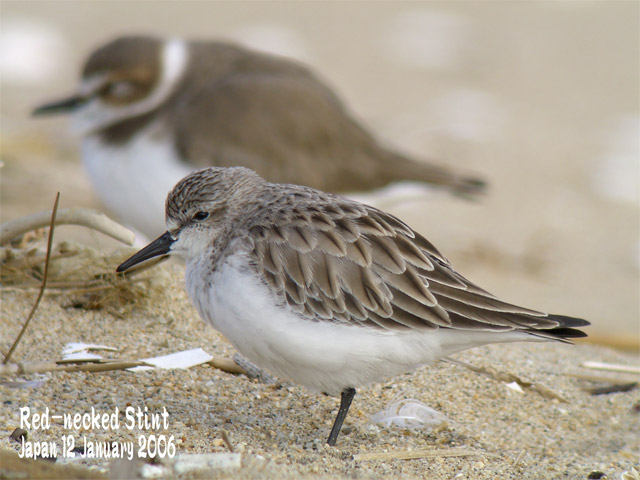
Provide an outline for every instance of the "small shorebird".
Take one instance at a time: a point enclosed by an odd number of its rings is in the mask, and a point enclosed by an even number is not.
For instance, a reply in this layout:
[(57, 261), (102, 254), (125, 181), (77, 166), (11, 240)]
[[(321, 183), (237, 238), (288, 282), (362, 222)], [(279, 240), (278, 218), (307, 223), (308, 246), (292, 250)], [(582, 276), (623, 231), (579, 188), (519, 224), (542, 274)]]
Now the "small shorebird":
[(349, 199), (302, 186), (269, 183), (247, 168), (207, 168), (190, 174), (173, 188), (166, 201), (166, 233), (117, 267), (118, 273), (154, 256), (175, 253), (186, 258), (186, 287), (201, 317), (222, 333), (240, 353), (259, 366), (318, 392), (342, 396), (339, 411), (327, 442), (334, 446), (357, 387), (373, 383), (431, 362), (458, 351), (485, 344), (518, 341), (567, 340), (586, 335), (576, 328), (589, 325), (585, 320), (559, 315), (551, 315), (506, 303), (464, 278), (430, 242), (392, 215)]
[(225, 43), (131, 36), (116, 39), (95, 50), (85, 63), (79, 87), (69, 98), (40, 106), (33, 114), (71, 113), (74, 129), (83, 136), (82, 154), (87, 171), (101, 201), (124, 222), (153, 239), (163, 231), (162, 213), (166, 194), (179, 180), (195, 169), (210, 166), (246, 166), (270, 181), (301, 184), (333, 192), (354, 192), (371, 190), (399, 180), (422, 182), (442, 187), (455, 193), (471, 197), (483, 191), (484, 181), (452, 169), (409, 158), (380, 144), (351, 114), (340, 99), (308, 68), (294, 61)]

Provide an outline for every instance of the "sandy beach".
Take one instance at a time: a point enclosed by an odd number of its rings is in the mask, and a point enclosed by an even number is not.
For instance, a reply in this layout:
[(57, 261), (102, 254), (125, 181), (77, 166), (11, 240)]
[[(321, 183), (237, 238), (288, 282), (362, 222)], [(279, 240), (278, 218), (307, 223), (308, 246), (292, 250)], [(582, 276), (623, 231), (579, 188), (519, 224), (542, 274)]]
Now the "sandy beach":
[[(338, 399), (311, 393), (288, 382), (271, 385), (221, 371), (207, 364), (182, 370), (49, 373), (10, 377), (10, 381), (40, 381), (39, 386), (1, 387), (3, 401), (0, 411), (4, 434), (0, 438), (0, 449), (22, 453), (23, 447), (8, 437), (20, 424), (20, 409), (28, 406), (35, 413), (50, 409), (51, 415), (109, 413), (119, 409), (120, 428), (66, 428), (61, 421), (52, 421), (49, 429), (29, 429), (29, 442), (56, 442), (61, 449), (63, 436), (73, 436), (79, 448), (87, 442), (134, 442), (137, 450), (141, 436), (164, 435), (175, 439), (176, 458), (156, 460), (155, 475), (182, 478), (388, 478), (586, 478), (591, 471), (601, 471), (611, 480), (638, 465), (640, 390), (595, 396), (583, 390), (597, 384), (573, 378), (567, 374), (598, 374), (581, 366), (587, 360), (634, 366), (638, 357), (587, 344), (571, 345), (552, 343), (485, 346), (455, 355), (457, 359), (478, 367), (491, 368), (543, 386), (544, 395), (534, 389), (515, 390), (506, 382), (478, 374), (460, 366), (442, 362), (359, 390), (336, 448), (323, 445), (338, 406)], [(119, 318), (103, 310), (91, 311), (73, 307), (74, 295), (47, 295), (15, 355), (24, 363), (59, 360), (65, 343), (76, 341), (116, 347), (118, 352), (95, 352), (108, 359), (141, 359), (200, 347), (215, 358), (232, 358), (234, 350), (217, 332), (200, 321), (183, 290), (180, 265), (155, 267), (153, 285), (136, 309)], [(446, 423), (431, 431), (372, 425), (369, 417), (386, 408), (395, 397), (419, 400), (447, 417)], [(3, 327), (2, 350), (6, 351), (9, 340), (15, 337), (30, 309), (36, 293), (4, 292), (2, 306)], [(174, 470), (181, 454), (230, 453), (224, 435), (240, 458), (223, 467), (186, 471)], [(156, 413), (168, 411), (167, 429), (127, 428), (126, 407)], [(111, 458), (61, 459), (56, 464), (90, 466), (106, 474), (118, 467)], [(424, 450), (436, 451), (432, 458), (398, 459)], [(638, 375), (608, 374), (614, 378), (632, 380)], [(390, 458), (366, 459), (369, 454), (387, 454)], [(446, 457), (452, 451), (465, 451), (467, 456)], [(143, 462), (132, 471), (143, 469)]]

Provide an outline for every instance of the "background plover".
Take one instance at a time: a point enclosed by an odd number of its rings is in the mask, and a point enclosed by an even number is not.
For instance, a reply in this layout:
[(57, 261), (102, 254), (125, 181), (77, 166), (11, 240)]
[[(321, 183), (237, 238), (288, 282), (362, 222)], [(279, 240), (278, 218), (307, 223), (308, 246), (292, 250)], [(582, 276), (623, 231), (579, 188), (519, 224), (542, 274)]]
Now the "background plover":
[(162, 232), (162, 213), (165, 194), (180, 179), (196, 168), (213, 165), (249, 167), (271, 181), (301, 184), (335, 192), (370, 190), (398, 180), (407, 180), (437, 185), (459, 194), (473, 196), (484, 190), (484, 181), (447, 167), (413, 159), (383, 145), (355, 119), (342, 102), (323, 81), (307, 67), (292, 60), (223, 42), (191, 41), (140, 36), (118, 38), (96, 49), (85, 63), (79, 88), (70, 98), (42, 105), (33, 112), (38, 115), (70, 111), (75, 129), (84, 137), (82, 149), (85, 164), (99, 197), (107, 207), (127, 223), (151, 238)]

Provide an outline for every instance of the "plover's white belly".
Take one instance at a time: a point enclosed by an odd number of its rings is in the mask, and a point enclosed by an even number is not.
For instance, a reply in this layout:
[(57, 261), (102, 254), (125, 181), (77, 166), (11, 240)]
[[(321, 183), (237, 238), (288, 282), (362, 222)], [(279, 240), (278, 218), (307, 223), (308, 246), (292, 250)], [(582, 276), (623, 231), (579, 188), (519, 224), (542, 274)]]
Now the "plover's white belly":
[(395, 332), (305, 319), (285, 308), (276, 306), (274, 297), (267, 287), (253, 274), (241, 266), (247, 262), (241, 254), (231, 257), (214, 272), (207, 276), (208, 266), (201, 263), (187, 262), (187, 289), (201, 316), (218, 330), (249, 360), (283, 378), (287, 378), (314, 390), (336, 395), (346, 387), (356, 387), (376, 382), (409, 370), (420, 364), (429, 363), (450, 353), (479, 344), (496, 341), (495, 334), (485, 341), (479, 338), (485, 335), (481, 332), (464, 332), (451, 330)]
[(148, 130), (135, 136), (131, 142), (118, 146), (109, 146), (94, 135), (87, 135), (83, 142), (83, 156), (84, 162), (98, 196), (108, 209), (112, 212), (124, 223), (152, 239), (164, 232), (164, 205), (167, 194), (177, 182), (191, 171), (184, 163), (180, 162), (173, 146), (169, 139), (159, 140)]

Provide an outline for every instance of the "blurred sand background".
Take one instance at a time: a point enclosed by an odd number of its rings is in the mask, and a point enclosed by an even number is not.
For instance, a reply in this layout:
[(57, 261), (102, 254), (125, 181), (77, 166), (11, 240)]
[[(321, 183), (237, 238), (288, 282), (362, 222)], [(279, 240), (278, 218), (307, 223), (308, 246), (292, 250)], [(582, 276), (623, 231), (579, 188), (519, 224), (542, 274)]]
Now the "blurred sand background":
[[(61, 97), (73, 90), (82, 61), (94, 47), (118, 34), (138, 32), (234, 40), (305, 61), (333, 86), (354, 113), (387, 142), (423, 158), (431, 158), (484, 175), (490, 184), (489, 194), (475, 204), (444, 195), (394, 204), (387, 208), (433, 241), (463, 274), (504, 299), (541, 310), (587, 318), (595, 324), (590, 331), (594, 338), (612, 337), (632, 344), (638, 341), (640, 314), (639, 167), (640, 151), (638, 2), (350, 2), (156, 2), (2, 1), (0, 23), (1, 129), (1, 221), (51, 208), (56, 190), (62, 193), (61, 206), (99, 207), (78, 156), (78, 140), (70, 133), (65, 119), (32, 119), (28, 112), (40, 103)], [(111, 244), (95, 234), (85, 240), (98, 248)], [(57, 239), (79, 234), (73, 227), (56, 231)]]

